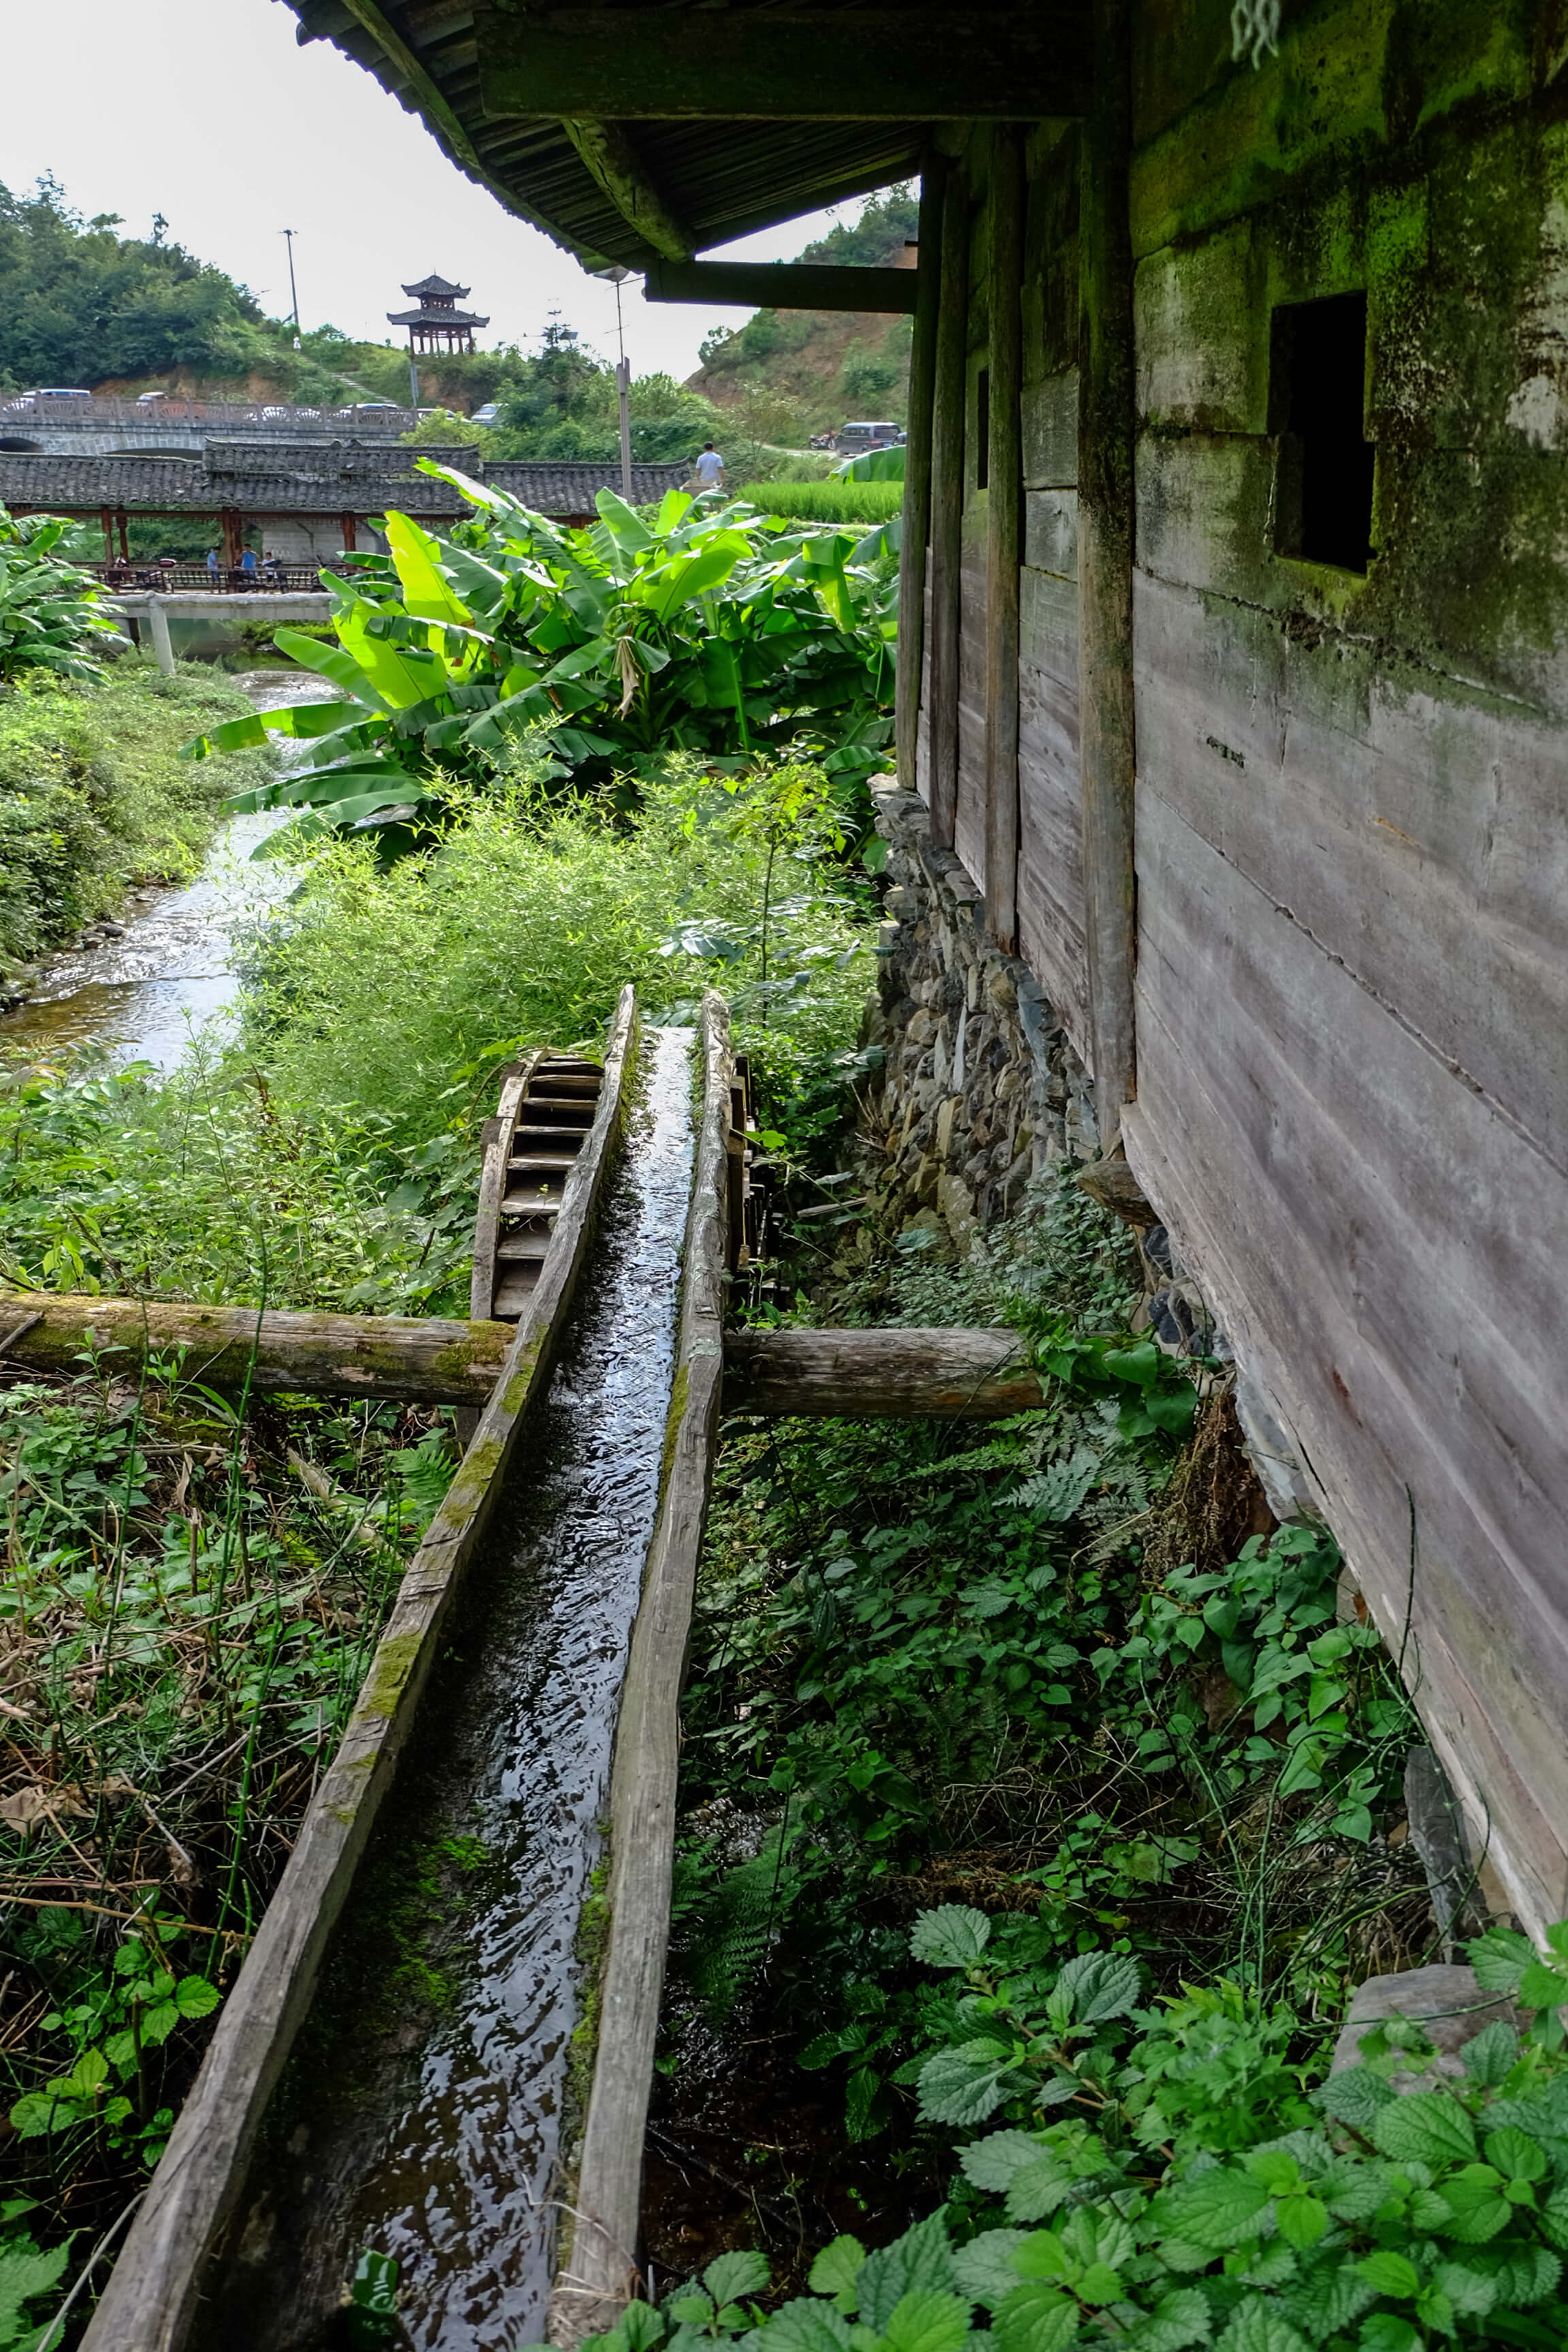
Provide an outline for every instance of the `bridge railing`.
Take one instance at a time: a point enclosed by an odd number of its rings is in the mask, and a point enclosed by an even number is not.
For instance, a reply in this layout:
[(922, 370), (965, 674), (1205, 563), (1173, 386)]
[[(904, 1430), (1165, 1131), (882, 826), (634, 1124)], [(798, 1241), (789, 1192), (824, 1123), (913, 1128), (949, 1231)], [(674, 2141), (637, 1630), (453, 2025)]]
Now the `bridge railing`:
[(240, 596), (247, 593), (316, 593), (324, 589), (321, 565), (279, 564), (270, 567), (211, 569), (201, 562), (163, 563), (133, 561), (84, 563), (79, 568), (96, 575), (112, 592), (130, 593), (231, 593)]
[(320, 435), (325, 426), (339, 434), (350, 427), (358, 438), (371, 433), (395, 436), (411, 431), (418, 421), (415, 410), (373, 404), (338, 407), (258, 402), (213, 402), (166, 397), (152, 403), (111, 394), (76, 398), (26, 393), (0, 402), (0, 427), (18, 427), (28, 422), (55, 429), (70, 425), (154, 427), (164, 423), (224, 431), (242, 426), (279, 432), (308, 431)]

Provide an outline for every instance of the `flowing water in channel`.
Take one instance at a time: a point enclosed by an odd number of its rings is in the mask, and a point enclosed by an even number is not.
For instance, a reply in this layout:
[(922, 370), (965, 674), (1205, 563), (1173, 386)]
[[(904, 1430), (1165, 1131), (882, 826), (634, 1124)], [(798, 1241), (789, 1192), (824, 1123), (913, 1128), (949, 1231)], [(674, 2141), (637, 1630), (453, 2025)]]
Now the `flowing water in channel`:
[[(195, 881), (184, 887), (139, 890), (125, 909), (125, 935), (91, 950), (76, 949), (52, 957), (28, 1002), (0, 1022), (0, 1042), (23, 1041), (41, 1048), (98, 1045), (121, 1060), (147, 1060), (166, 1070), (180, 1059), (194, 1032), (228, 1005), (237, 985), (230, 961), (232, 934), (289, 895), (298, 877), (284, 862), (250, 862), (253, 849), (293, 813), (282, 811), (236, 816), (222, 827)], [(234, 679), (261, 709), (331, 698), (337, 689), (312, 673), (262, 670)], [(290, 747), (285, 740), (278, 745), (286, 766)]]
[(597, 1848), (624, 1661), (652, 1528), (671, 1376), (679, 1249), (694, 1156), (689, 1031), (645, 1032), (639, 1098), (605, 1201), (545, 1410), (525, 1431), (449, 1643), (329, 1958), (322, 1993), (274, 2104), (205, 2340), (229, 2352), (279, 2352), (337, 2340), (321, 2334), (358, 2253), (374, 2248), (402, 2265), (401, 2323), (414, 2352), (504, 2352), (542, 2336), (551, 2275), (563, 2101), (583, 1969), (574, 1945)]

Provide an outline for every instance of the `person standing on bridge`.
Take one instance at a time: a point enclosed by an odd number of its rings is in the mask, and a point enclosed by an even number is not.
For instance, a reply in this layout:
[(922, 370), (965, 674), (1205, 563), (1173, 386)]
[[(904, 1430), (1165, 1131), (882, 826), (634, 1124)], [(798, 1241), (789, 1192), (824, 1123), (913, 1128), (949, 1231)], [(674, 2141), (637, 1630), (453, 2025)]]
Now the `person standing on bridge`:
[(220, 568), (218, 555), (216, 549), (210, 547), (206, 553), (205, 563), (208, 572), (216, 579)]

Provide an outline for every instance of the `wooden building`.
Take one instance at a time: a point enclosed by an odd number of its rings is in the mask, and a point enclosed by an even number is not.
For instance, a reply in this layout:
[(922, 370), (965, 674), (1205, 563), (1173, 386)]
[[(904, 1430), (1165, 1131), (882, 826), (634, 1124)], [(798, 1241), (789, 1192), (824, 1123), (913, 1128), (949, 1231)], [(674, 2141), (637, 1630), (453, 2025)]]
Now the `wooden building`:
[[(1016, 948), (1033, 986), (1031, 1019), (1071, 1048), (1103, 1154), (1121, 1150), (1205, 1294), (1395, 1650), (1509, 1904), (1531, 1926), (1568, 1915), (1568, 1450), (1563, 1397), (1568, 1365), (1568, 42), (1556, 7), (1333, 0), (1096, 0), (1087, 5), (605, 7), (476, 13), (435, 0), (294, 0), (302, 38), (331, 37), (423, 116), (460, 167), (588, 260), (662, 271), (667, 294), (704, 291), (701, 247), (901, 175), (924, 173), (905, 525), (899, 766), (928, 807), (931, 872), (947, 874), (944, 919), (984, 927), (1000, 976)], [(909, 1073), (910, 1105), (956, 1167), (964, 1106), (940, 1044)], [(787, 306), (792, 278), (761, 271), (752, 299)], [(846, 269), (845, 307), (875, 304)]]
[(416, 283), (404, 285), (403, 291), (414, 299), (416, 307), (402, 313), (387, 313), (388, 323), (408, 329), (410, 355), (439, 351), (473, 352), (475, 331), (489, 325), (489, 317), (469, 313), (457, 307), (472, 290), (434, 274)]

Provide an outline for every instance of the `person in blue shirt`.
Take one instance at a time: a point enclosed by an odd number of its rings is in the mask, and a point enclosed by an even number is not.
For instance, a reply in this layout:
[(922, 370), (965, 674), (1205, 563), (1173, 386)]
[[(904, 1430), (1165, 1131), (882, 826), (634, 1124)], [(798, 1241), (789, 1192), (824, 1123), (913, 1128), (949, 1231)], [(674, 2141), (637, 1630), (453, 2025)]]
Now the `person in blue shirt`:
[(220, 569), (217, 552), (215, 549), (208, 549), (205, 559), (206, 567), (209, 572), (216, 576)]

